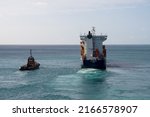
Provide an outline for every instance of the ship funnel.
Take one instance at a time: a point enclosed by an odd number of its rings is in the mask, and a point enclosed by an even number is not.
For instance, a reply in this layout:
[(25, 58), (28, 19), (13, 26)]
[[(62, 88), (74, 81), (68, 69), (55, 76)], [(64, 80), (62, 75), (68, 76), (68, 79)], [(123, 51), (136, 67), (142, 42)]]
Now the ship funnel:
[(91, 39), (92, 38), (92, 34), (89, 30), (88, 36), (87, 34), (87, 38)]

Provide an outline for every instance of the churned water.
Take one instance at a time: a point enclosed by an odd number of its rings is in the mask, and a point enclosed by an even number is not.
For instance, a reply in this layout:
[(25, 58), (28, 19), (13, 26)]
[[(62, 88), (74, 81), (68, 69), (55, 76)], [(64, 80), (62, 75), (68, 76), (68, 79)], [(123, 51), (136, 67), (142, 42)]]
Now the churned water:
[[(107, 70), (103, 71), (95, 69), (81, 69), (80, 50), (79, 46), (75, 45), (50, 45), (44, 46), (40, 45), (36, 46), (20, 46), (1, 45), (0, 48), (0, 99), (51, 99), (62, 99), (66, 100), (71, 99), (106, 99), (150, 99), (150, 45), (107, 45)], [(33, 55), (37, 61), (41, 64), (40, 69), (32, 71), (18, 71), (19, 67), (27, 62), (27, 59), (29, 55), (29, 49), (33, 49)]]

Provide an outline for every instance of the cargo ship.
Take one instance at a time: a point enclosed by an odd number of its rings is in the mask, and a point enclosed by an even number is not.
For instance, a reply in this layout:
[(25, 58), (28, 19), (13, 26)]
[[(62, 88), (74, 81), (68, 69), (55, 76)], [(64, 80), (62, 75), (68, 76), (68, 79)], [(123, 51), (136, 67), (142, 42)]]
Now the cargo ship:
[(103, 46), (103, 42), (107, 39), (107, 35), (96, 35), (95, 32), (95, 27), (93, 27), (92, 31), (89, 31), (88, 34), (80, 35), (80, 45), (81, 57), (82, 63), (81, 67), (84, 68), (93, 68), (105, 70), (106, 68), (106, 49), (104, 44)]

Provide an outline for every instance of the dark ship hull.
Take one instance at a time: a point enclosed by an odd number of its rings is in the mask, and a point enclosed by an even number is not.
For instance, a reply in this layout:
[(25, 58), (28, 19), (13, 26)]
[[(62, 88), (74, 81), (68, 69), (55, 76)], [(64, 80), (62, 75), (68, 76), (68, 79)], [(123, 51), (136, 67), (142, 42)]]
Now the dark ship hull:
[(83, 60), (82, 68), (92, 68), (104, 70), (106, 69), (106, 59), (102, 59), (100, 60)]
[(35, 66), (29, 66), (25, 65), (21, 66), (19, 70), (23, 71), (26, 70), (34, 70), (39, 69), (40, 64), (38, 63), (36, 63)]

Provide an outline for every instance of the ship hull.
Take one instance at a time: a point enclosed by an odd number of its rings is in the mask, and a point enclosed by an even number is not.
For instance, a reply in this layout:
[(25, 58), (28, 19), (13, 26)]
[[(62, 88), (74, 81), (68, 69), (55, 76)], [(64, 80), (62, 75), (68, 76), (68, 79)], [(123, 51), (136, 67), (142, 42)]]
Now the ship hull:
[(33, 67), (29, 67), (26, 65), (21, 66), (19, 70), (21, 71), (30, 70), (34, 70), (39, 69), (40, 64), (39, 63), (35, 63), (37, 64)]
[(106, 69), (106, 59), (102, 59), (100, 60), (83, 60), (83, 63), (81, 67), (84, 68), (92, 68), (104, 70)]

